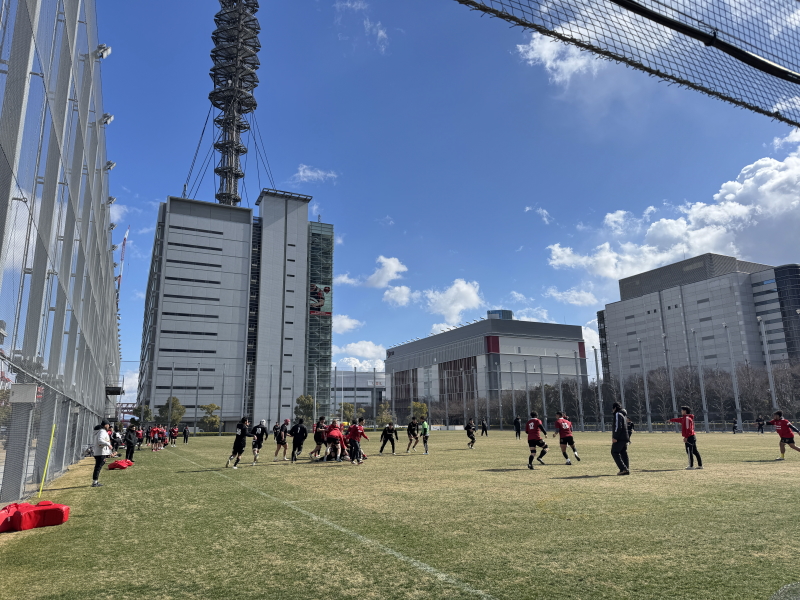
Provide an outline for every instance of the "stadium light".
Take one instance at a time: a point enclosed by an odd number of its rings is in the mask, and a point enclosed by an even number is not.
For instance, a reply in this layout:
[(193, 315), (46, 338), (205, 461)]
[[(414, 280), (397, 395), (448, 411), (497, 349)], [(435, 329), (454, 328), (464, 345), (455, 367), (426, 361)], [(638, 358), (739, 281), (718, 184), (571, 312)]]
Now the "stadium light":
[(108, 113), (104, 113), (102, 117), (102, 124), (104, 125), (108, 125), (112, 122), (114, 121), (114, 115)]
[(110, 206), (114, 204), (118, 198), (111, 196), (108, 197), (107, 205)]
[(105, 166), (106, 171), (110, 171), (109, 172), (115, 168), (116, 167), (116, 163), (112, 161), (107, 161), (106, 165)]
[(99, 44), (95, 52), (96, 56), (100, 59), (104, 59), (108, 57), (112, 52), (112, 48), (104, 44)]

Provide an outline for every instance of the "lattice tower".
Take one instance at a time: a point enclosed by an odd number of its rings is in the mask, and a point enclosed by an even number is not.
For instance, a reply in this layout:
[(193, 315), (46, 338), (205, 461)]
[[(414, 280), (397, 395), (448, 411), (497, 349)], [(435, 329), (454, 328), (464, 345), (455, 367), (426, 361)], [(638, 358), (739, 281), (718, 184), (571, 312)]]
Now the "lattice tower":
[(259, 83), (256, 72), (260, 65), (257, 54), (260, 49), (260, 25), (255, 16), (259, 7), (258, 0), (220, 0), (221, 9), (215, 16), (216, 29), (211, 36), (215, 46), (211, 53), (214, 65), (210, 72), (215, 88), (208, 97), (214, 107), (221, 111), (214, 121), (220, 132), (214, 147), (221, 154), (215, 172), (221, 179), (216, 199), (220, 204), (237, 205), (241, 202), (238, 187), (244, 173), (241, 167), (241, 156), (247, 152), (247, 148), (241, 141), (241, 135), (251, 127), (243, 116), (254, 111), (258, 105), (252, 93)]

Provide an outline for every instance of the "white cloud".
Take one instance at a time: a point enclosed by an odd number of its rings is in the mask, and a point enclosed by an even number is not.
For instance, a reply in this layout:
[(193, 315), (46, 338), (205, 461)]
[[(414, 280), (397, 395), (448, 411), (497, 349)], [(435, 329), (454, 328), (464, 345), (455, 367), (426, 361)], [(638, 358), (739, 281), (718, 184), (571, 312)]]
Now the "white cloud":
[[(369, 360), (362, 360), (352, 357), (347, 357), (339, 360), (331, 365), (337, 367), (341, 370), (350, 370), (357, 369), (360, 371), (371, 371), (374, 369), (380, 372), (385, 371), (385, 365), (384, 361), (379, 359)], [(347, 382), (345, 378), (345, 385)]]
[(558, 84), (568, 85), (573, 76), (579, 74), (590, 74), (594, 76), (606, 64), (590, 53), (538, 33), (532, 33), (530, 43), (516, 46), (520, 57), (531, 66), (542, 65), (548, 73), (551, 81)]
[(365, 10), (369, 7), (368, 3), (362, 0), (339, 0), (333, 5), (336, 10), (343, 10), (348, 9), (356, 11), (361, 10)]
[(335, 235), (335, 244), (338, 245), (343, 245), (344, 243), (345, 234)]
[(155, 230), (155, 226), (151, 226), (151, 227), (142, 228), (136, 231), (137, 235), (142, 235), (154, 232)]
[(553, 219), (547, 210), (540, 208), (536, 208), (536, 212), (542, 219), (544, 223), (548, 225), (552, 223)]
[(442, 315), (447, 324), (454, 325), (460, 321), (464, 311), (476, 309), (485, 304), (480, 294), (479, 284), (475, 281), (469, 282), (462, 279), (456, 279), (450, 287), (443, 291), (431, 290), (425, 290), (424, 295), (427, 300), (427, 308), (431, 313)]
[(595, 319), (582, 326), (583, 337), (585, 346), (587, 361), (587, 370), (589, 378), (597, 377), (596, 372), (593, 352), (592, 347), (598, 348), (598, 360), (599, 358), (599, 335), (596, 329), (597, 323), (596, 319)]
[(309, 208), (312, 215), (313, 216), (317, 216), (321, 214), (320, 211), (320, 206), (318, 202), (314, 201), (315, 202), (312, 202)]
[(524, 208), (524, 212), (528, 212), (533, 210), (533, 207), (529, 206), (527, 206)]
[(379, 224), (383, 225), (388, 226), (394, 225), (394, 221), (392, 217), (388, 215), (386, 215), (386, 216), (382, 218), (377, 220)]
[(385, 53), (388, 46), (389, 40), (386, 28), (382, 26), (381, 22), (373, 23), (369, 18), (365, 18), (364, 23), (365, 33), (375, 36), (375, 42), (381, 54)]
[(561, 292), (556, 287), (551, 287), (546, 290), (544, 296), (556, 299), (561, 302), (578, 306), (590, 306), (595, 305), (599, 302), (591, 291), (581, 290), (574, 288)]
[(341, 347), (334, 345), (332, 349), (334, 355), (345, 354), (362, 358), (376, 360), (385, 358), (386, 349), (381, 345), (376, 344), (370, 341), (358, 341)]
[(407, 306), (412, 301), (416, 302), (420, 300), (422, 294), (418, 291), (412, 291), (408, 286), (397, 286), (393, 287), (389, 287), (385, 292), (383, 296), (383, 301), (396, 306)]
[(453, 326), (446, 323), (434, 323), (431, 328), (431, 334), (437, 334), (446, 331)]
[(338, 275), (334, 277), (334, 285), (359, 285), (360, 283), (359, 279), (351, 278), (348, 273)]
[(122, 401), (127, 402), (135, 402), (136, 400), (138, 389), (139, 373), (138, 369), (134, 370), (127, 370), (120, 374), (124, 380), (124, 384), (123, 388), (124, 392), (124, 397)]
[(335, 171), (326, 171), (306, 165), (301, 163), (298, 168), (298, 171), (290, 178), (290, 182), (295, 184), (312, 182), (319, 183), (337, 179), (338, 175)]
[(137, 290), (135, 291), (134, 292), (134, 297), (137, 299), (142, 300), (146, 298), (146, 294), (143, 292)]
[(123, 204), (116, 203), (110, 206), (110, 221), (119, 224), (120, 220), (129, 212), (129, 207)]
[(521, 245), (515, 252), (521, 252), (524, 248), (525, 247)]
[(332, 327), (333, 333), (339, 334), (343, 334), (358, 328), (364, 325), (364, 323), (355, 319), (349, 317), (349, 316), (341, 314), (334, 314), (332, 318)]
[(540, 322), (546, 322), (550, 323), (555, 322), (549, 315), (548, 311), (541, 307), (527, 307), (518, 311), (514, 311), (514, 315), (515, 319), (523, 321)]
[(401, 277), (401, 273), (408, 271), (408, 269), (399, 259), (392, 257), (385, 257), (381, 255), (375, 260), (381, 265), (365, 280), (365, 285), (369, 287), (384, 288), (388, 286), (390, 282)]
[(515, 291), (510, 291), (510, 297), (513, 302), (527, 304), (530, 300), (524, 295)]

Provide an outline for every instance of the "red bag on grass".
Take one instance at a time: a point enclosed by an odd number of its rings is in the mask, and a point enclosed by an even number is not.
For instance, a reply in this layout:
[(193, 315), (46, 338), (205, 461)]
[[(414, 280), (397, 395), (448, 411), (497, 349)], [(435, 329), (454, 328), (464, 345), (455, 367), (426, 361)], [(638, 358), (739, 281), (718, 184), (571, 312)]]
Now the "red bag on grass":
[(12, 517), (21, 507), (33, 507), (28, 503), (12, 503), (0, 510), (0, 533), (14, 531), (12, 524)]
[(19, 505), (11, 517), (11, 523), (12, 531), (23, 531), (35, 528), (60, 525), (66, 522), (69, 518), (70, 506), (55, 504), (49, 501), (42, 501), (35, 506), (29, 505)]
[(109, 470), (113, 470), (124, 469), (128, 468), (128, 461), (124, 460), (119, 460), (112, 462), (108, 467)]
[(126, 459), (126, 460), (120, 462), (122, 462), (126, 463), (128, 467), (133, 466), (134, 464), (134, 462)]

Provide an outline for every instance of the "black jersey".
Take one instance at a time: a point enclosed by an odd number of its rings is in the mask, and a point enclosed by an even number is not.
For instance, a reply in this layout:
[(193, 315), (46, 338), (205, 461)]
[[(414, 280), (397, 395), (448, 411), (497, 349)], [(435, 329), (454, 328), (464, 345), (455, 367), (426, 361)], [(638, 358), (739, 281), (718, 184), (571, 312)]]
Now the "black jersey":
[(252, 434), (256, 439), (257, 443), (263, 443), (264, 439), (268, 434), (268, 429), (264, 426), (259, 424), (252, 429)]
[(302, 424), (295, 424), (288, 433), (293, 437), (294, 444), (302, 444), (308, 435), (307, 428)]
[(390, 440), (393, 435), (395, 439), (400, 440), (398, 435), (397, 430), (394, 426), (386, 426), (382, 432), (381, 437), (382, 441), (383, 439)]
[(280, 428), (278, 424), (276, 422), (272, 429), (273, 435), (277, 440), (277, 438), (279, 431)]
[(407, 428), (407, 432), (409, 436), (417, 436), (419, 432), (419, 424), (413, 421), (408, 424)]
[(466, 431), (468, 435), (473, 435), (476, 430), (476, 428), (474, 424), (468, 423), (465, 427), (465, 431)]
[(247, 437), (252, 437), (252, 433), (250, 431), (248, 426), (243, 423), (239, 423), (236, 430), (235, 445), (242, 447), (246, 444)]
[(286, 442), (286, 440), (288, 429), (286, 425), (282, 424), (279, 429), (277, 435), (276, 439), (277, 443), (282, 444)]

